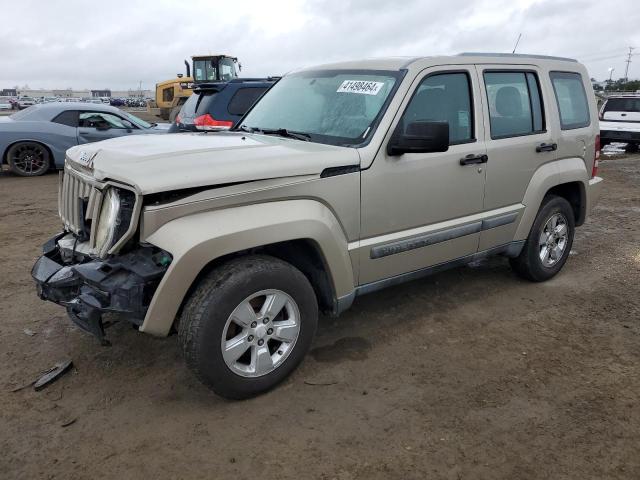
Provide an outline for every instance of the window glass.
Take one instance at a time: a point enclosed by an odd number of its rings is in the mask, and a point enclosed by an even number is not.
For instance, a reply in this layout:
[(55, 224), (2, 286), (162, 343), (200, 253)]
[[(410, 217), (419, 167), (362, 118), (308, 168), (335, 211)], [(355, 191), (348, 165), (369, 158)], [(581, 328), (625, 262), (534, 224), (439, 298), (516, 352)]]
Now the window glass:
[(606, 101), (603, 113), (611, 111), (616, 112), (640, 112), (640, 98), (611, 98)]
[(54, 122), (72, 127), (78, 127), (78, 111), (65, 111), (56, 116), (52, 121)]
[(450, 144), (465, 142), (473, 139), (473, 116), (471, 108), (471, 102), (469, 78), (465, 72), (432, 75), (423, 80), (416, 91), (403, 115), (402, 122), (404, 130), (412, 123), (418, 121), (446, 121), (449, 125), (449, 140)]
[(235, 115), (244, 115), (255, 102), (264, 92), (267, 88), (241, 88), (234, 94), (229, 103), (228, 108), (228, 113)]
[(295, 73), (285, 76), (272, 87), (249, 112), (241, 125), (247, 128), (268, 129), (279, 129), (283, 128), (296, 132), (302, 132), (310, 135), (311, 141), (337, 145), (349, 145), (360, 144), (373, 133), (377, 120), (380, 116), (401, 72), (357, 70), (309, 70)]
[[(88, 128), (115, 128), (122, 129), (131, 128), (131, 124), (115, 115), (102, 112), (81, 112), (79, 116), (79, 127)], [(127, 122), (127, 125), (123, 122)]]
[(162, 93), (163, 101), (165, 102), (169, 102), (173, 101), (174, 95), (174, 87), (172, 86), (167, 88), (163, 89)]
[(536, 75), (528, 72), (485, 72), (484, 77), (490, 116), (490, 129), (492, 138), (499, 138), (531, 134), (542, 131), (544, 127), (544, 121), (541, 97)]
[(560, 114), (561, 126), (563, 130), (584, 127), (590, 125), (590, 120), (588, 103), (581, 76), (579, 73), (552, 72), (550, 74)]

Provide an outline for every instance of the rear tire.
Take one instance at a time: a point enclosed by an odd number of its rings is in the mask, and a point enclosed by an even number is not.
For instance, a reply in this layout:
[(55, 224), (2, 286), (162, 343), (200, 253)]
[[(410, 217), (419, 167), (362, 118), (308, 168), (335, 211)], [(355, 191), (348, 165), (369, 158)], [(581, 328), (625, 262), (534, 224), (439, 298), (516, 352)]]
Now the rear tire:
[(28, 177), (42, 175), (48, 171), (50, 167), (50, 156), (48, 150), (40, 143), (29, 141), (17, 143), (11, 146), (7, 153), (7, 159), (10, 170), (16, 175)]
[(178, 331), (187, 365), (201, 381), (219, 395), (231, 399), (244, 399), (263, 393), (283, 381), (300, 363), (311, 345), (317, 327), (318, 307), (314, 291), (304, 274), (288, 263), (267, 255), (252, 255), (231, 260), (213, 270), (202, 279), (188, 300), (181, 316)]
[(510, 260), (511, 266), (518, 275), (530, 281), (537, 282), (548, 280), (557, 274), (565, 264), (572, 246), (575, 229), (575, 221), (572, 207), (566, 199), (553, 195), (547, 195), (543, 201), (524, 246), (519, 256)]

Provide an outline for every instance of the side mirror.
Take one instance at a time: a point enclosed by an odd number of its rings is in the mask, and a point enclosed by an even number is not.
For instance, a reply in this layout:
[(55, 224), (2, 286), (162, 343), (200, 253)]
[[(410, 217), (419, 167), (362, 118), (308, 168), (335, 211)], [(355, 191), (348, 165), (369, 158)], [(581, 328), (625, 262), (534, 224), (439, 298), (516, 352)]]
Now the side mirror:
[(130, 121), (122, 119), (121, 122), (126, 129), (130, 130), (134, 128), (133, 124)]
[(101, 131), (105, 131), (110, 129), (111, 128), (109, 124), (105, 122), (106, 123), (101, 123), (96, 126), (96, 130)]
[(405, 153), (417, 153), (444, 152), (448, 150), (449, 146), (449, 126), (448, 122), (436, 121), (417, 121), (409, 124), (404, 132), (402, 121), (398, 125), (387, 146), (387, 154), (391, 156), (401, 155)]

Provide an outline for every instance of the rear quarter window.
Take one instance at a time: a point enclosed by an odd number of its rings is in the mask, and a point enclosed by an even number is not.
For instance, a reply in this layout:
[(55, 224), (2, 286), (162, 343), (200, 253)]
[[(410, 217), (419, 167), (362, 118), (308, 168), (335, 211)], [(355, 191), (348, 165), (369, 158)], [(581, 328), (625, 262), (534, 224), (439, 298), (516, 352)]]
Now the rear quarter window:
[(228, 112), (233, 115), (244, 115), (262, 95), (266, 90), (266, 88), (241, 88), (234, 94), (229, 103), (228, 108)]
[(551, 72), (550, 75), (556, 100), (560, 115), (561, 128), (565, 130), (585, 127), (590, 125), (590, 120), (589, 105), (583, 83), (582, 77), (579, 73), (565, 72)]
[(57, 115), (51, 122), (57, 123), (71, 127), (78, 127), (78, 111), (66, 111)]
[(218, 92), (207, 91), (203, 91), (198, 93), (193, 93), (183, 105), (180, 112), (180, 116), (184, 119), (194, 118), (209, 113), (209, 107), (211, 103), (216, 96)]

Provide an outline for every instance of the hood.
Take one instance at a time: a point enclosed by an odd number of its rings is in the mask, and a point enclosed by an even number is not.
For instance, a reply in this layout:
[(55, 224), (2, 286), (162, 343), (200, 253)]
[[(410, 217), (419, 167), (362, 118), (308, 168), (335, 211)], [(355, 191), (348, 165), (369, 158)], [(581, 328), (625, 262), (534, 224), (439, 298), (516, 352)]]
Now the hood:
[(145, 194), (212, 185), (277, 178), (319, 174), (326, 168), (360, 164), (358, 152), (354, 148), (332, 146), (279, 137), (239, 132), (218, 132), (213, 133), (182, 133), (178, 134), (129, 136), (73, 147), (67, 151), (67, 159), (84, 169), (92, 167), (94, 177), (99, 180), (111, 179), (134, 186), (140, 193)]

